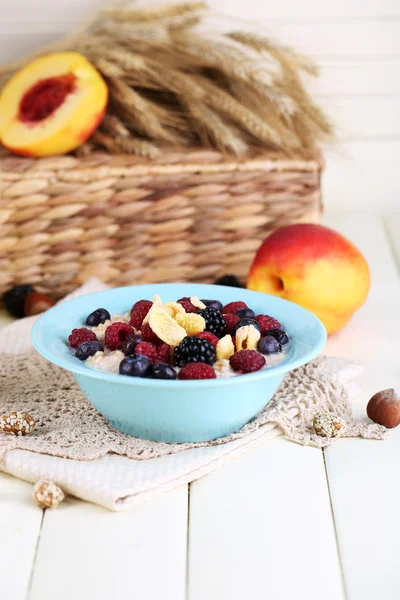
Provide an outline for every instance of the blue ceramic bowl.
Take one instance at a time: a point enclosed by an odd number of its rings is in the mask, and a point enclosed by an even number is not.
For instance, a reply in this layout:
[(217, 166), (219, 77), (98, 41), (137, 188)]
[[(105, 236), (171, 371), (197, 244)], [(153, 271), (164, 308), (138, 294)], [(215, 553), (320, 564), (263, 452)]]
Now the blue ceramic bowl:
[[(58, 305), (45, 313), (38, 319), (33, 328), (32, 339), (35, 348), (49, 361), (72, 372), (80, 388), (89, 400), (115, 428), (130, 435), (158, 441), (177, 442), (189, 442), (211, 440), (237, 431), (260, 411), (271, 398), (287, 372), (309, 361), (321, 351), (326, 342), (326, 332), (324, 326), (312, 313), (297, 305), (279, 298), (248, 290), (211, 285), (186, 284), (165, 284), (125, 287), (87, 295)], [(84, 324), (87, 315), (99, 307), (107, 308), (111, 314), (124, 314), (139, 298), (152, 299), (155, 293), (159, 293), (164, 302), (187, 296), (219, 300), (225, 304), (240, 299), (246, 302), (256, 313), (270, 314), (279, 320), (290, 337), (287, 356), (281, 363), (261, 371), (231, 378), (196, 381), (171, 381), (135, 378), (93, 370), (73, 356), (66, 342), (71, 330)]]

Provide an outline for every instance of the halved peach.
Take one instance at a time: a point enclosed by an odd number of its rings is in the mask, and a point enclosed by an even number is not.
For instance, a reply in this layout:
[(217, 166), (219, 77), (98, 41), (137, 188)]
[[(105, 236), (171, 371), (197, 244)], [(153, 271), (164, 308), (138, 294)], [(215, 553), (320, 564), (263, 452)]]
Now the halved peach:
[(0, 96), (0, 141), (8, 149), (17, 155), (39, 157), (66, 153), (78, 147), (86, 141), (99, 125), (106, 109), (108, 94), (106, 83), (92, 64), (83, 56), (75, 52), (63, 52), (52, 54), (36, 59), (17, 72), (4, 87)]

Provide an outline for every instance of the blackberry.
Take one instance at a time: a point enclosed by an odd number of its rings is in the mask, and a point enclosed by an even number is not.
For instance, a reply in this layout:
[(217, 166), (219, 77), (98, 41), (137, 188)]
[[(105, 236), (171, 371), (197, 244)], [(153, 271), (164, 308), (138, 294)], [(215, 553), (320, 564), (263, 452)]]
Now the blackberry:
[(207, 307), (207, 308), (200, 310), (199, 313), (205, 320), (206, 324), (205, 331), (209, 331), (215, 335), (219, 338), (222, 338), (226, 333), (227, 325), (222, 312), (212, 307)]
[(9, 313), (16, 317), (21, 318), (25, 316), (24, 307), (25, 299), (30, 293), (34, 291), (32, 285), (28, 285), (19, 285), (15, 286), (11, 289), (4, 293), (3, 298), (4, 303), (6, 308)]
[(186, 336), (179, 345), (174, 349), (174, 362), (175, 366), (181, 367), (189, 363), (202, 362), (211, 365), (216, 361), (216, 354), (214, 346), (211, 342), (205, 339), (187, 336)]
[(240, 282), (236, 276), (232, 275), (224, 275), (216, 280), (213, 284), (225, 286), (242, 288), (244, 287)]

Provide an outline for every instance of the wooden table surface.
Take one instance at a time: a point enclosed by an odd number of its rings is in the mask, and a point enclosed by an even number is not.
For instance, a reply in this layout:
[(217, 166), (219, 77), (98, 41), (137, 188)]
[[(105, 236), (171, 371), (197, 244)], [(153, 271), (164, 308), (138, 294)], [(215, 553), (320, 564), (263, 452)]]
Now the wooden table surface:
[[(133, 599), (138, 600), (255, 600), (268, 598), (272, 600), (398, 600), (400, 593), (398, 574), (400, 563), (400, 430), (391, 431), (389, 441), (341, 440), (325, 451), (299, 446), (279, 438), (247, 454), (194, 483), (152, 500), (128, 513), (116, 514), (70, 497), (55, 511), (41, 511), (31, 500), (32, 485), (0, 473), (0, 598), (7, 600), (91, 600)], [(371, 214), (334, 213), (325, 216), (325, 223), (346, 235), (363, 251), (371, 267), (372, 287), (368, 301), (344, 330), (329, 340), (325, 353), (355, 360), (364, 364), (364, 394), (353, 408), (357, 416), (365, 416), (365, 405), (370, 396), (380, 389), (394, 387), (400, 391), (399, 341), (400, 337), (400, 216), (382, 217)]]

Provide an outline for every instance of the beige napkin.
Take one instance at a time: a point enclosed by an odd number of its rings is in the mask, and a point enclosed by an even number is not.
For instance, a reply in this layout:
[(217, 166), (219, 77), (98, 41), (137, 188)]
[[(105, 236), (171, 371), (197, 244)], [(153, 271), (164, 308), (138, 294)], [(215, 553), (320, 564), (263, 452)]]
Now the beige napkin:
[[(142, 501), (190, 482), (210, 472), (236, 457), (282, 434), (283, 430), (293, 440), (299, 443), (321, 446), (329, 441), (314, 435), (309, 429), (309, 423), (316, 408), (337, 408), (348, 420), (348, 435), (360, 435), (381, 438), (386, 434), (383, 428), (358, 423), (351, 420), (350, 399), (360, 392), (355, 380), (360, 373), (359, 365), (335, 358), (318, 359), (314, 364), (297, 371), (298, 376), (292, 374), (285, 380), (283, 391), (291, 394), (290, 402), (283, 402), (282, 387), (275, 397), (268, 414), (260, 414), (253, 422), (229, 438), (227, 442), (199, 447), (193, 445), (163, 444), (143, 442), (142, 446), (155, 458), (144, 460), (135, 460), (119, 454), (135, 455), (136, 441), (110, 429), (109, 435), (126, 444), (122, 452), (115, 445), (102, 451), (103, 456), (90, 460), (74, 460), (63, 456), (77, 456), (84, 459), (84, 454), (71, 453), (55, 447), (53, 452), (46, 444), (45, 436), (18, 438), (0, 437), (0, 445), (16, 446), (0, 454), (0, 469), (17, 477), (33, 482), (44, 478), (58, 483), (65, 492), (114, 510), (125, 510)], [(35, 317), (14, 322), (0, 330), (0, 352), (19, 355), (30, 350), (30, 331)], [(67, 298), (105, 289), (105, 284), (93, 279)], [(10, 410), (10, 402), (15, 410), (21, 408), (12, 404), (10, 391), (9, 398), (0, 399), (0, 411)], [(4, 376), (12, 370), (13, 363), (9, 356)], [(47, 370), (50, 378), (52, 368), (46, 363), (42, 363)], [(99, 424), (105, 428), (109, 427), (105, 421)], [(23, 449), (24, 444), (36, 451)], [(91, 448), (86, 448), (89, 458)], [(36, 357), (31, 361), (36, 364)], [(17, 363), (19, 356), (14, 359)]]

